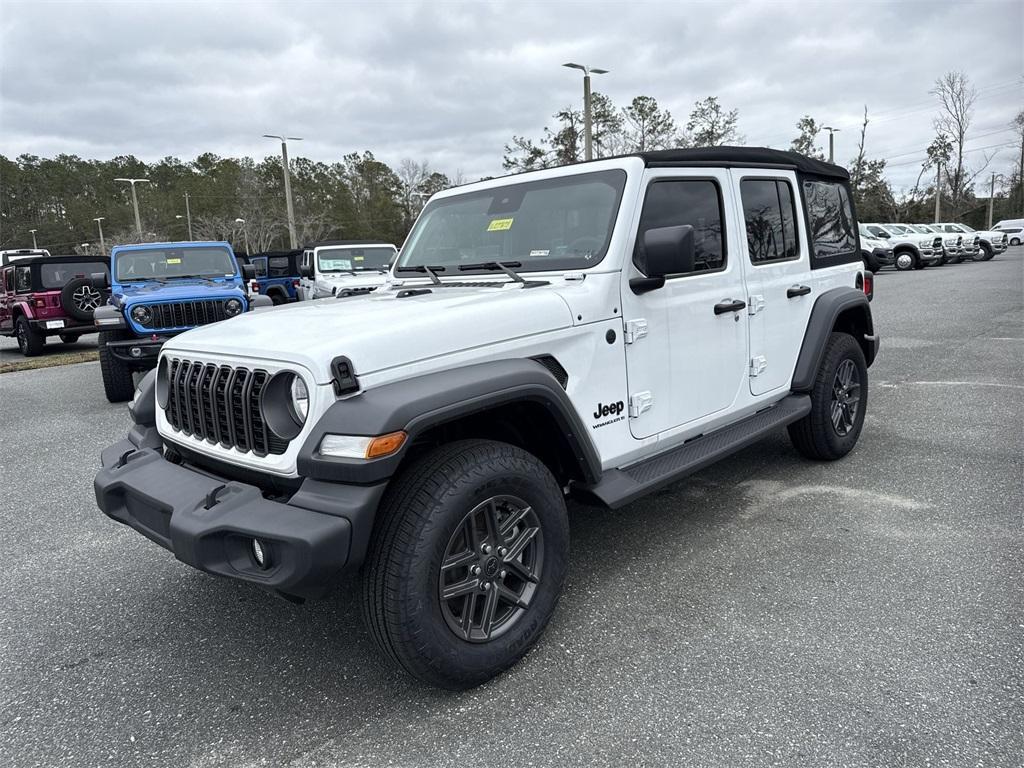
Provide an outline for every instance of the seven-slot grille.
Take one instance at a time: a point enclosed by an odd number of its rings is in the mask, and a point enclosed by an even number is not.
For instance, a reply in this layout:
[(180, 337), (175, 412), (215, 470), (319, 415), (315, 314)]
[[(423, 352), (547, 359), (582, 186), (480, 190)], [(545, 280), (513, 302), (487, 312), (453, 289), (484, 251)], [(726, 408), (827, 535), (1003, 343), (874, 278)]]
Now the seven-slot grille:
[(148, 324), (136, 323), (147, 330), (155, 330), (191, 327), (212, 323), (228, 318), (224, 307), (226, 299), (212, 299), (191, 301), (149, 304), (145, 305), (151, 311), (151, 319)]
[(168, 421), (175, 430), (201, 440), (261, 456), (284, 453), (289, 442), (274, 435), (265, 424), (260, 405), (260, 395), (272, 376), (267, 371), (192, 361), (174, 358), (168, 361), (168, 396), (165, 414)]

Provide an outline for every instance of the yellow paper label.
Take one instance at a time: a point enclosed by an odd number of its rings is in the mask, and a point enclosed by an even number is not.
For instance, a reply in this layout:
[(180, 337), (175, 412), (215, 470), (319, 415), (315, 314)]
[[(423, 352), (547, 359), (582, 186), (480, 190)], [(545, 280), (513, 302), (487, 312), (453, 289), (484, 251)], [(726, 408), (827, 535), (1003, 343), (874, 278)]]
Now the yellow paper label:
[(166, 264), (179, 264), (181, 263), (181, 259), (179, 258), (170, 258), (166, 259)]
[(514, 220), (513, 218), (506, 218), (502, 219), (495, 219), (490, 222), (487, 230), (488, 232), (499, 231), (506, 231), (510, 229)]
[(361, 256), (354, 256), (353, 259), (355, 261), (363, 261), (365, 257)]

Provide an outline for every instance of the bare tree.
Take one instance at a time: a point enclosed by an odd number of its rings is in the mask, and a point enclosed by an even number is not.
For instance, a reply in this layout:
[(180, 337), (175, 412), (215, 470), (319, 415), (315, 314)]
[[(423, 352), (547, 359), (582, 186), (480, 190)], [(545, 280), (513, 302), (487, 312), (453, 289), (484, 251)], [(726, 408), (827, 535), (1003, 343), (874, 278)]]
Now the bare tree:
[(856, 188), (863, 173), (865, 158), (866, 136), (866, 130), (869, 122), (867, 106), (865, 104), (864, 111), (864, 115), (858, 145), (858, 152), (853, 164), (851, 176), (851, 185)]
[(964, 158), (966, 137), (971, 124), (977, 95), (977, 91), (970, 82), (966, 74), (959, 72), (949, 72), (937, 80), (931, 93), (939, 99), (940, 112), (933, 122), (936, 131), (947, 136), (952, 144), (952, 153), (946, 174), (953, 212), (958, 214), (966, 195), (966, 191), (970, 181)]

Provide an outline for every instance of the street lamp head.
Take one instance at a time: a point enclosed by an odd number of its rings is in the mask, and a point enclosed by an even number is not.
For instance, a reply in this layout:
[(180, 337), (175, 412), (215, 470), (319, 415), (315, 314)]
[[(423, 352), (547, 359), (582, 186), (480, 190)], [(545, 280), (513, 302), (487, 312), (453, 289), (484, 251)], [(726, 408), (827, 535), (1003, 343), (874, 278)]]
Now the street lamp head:
[(39, 230), (37, 229), (30, 229), (29, 232), (34, 234), (35, 233)]
[(827, 130), (831, 132), (840, 132), (841, 129), (830, 126), (822, 126), (822, 130)]
[[(245, 222), (246, 221), (242, 218), (236, 218), (235, 221), (235, 223), (239, 223), (244, 224)], [(180, 217), (181, 216), (177, 217), (180, 218)]]
[(289, 141), (299, 141), (304, 139), (301, 137), (287, 137), (283, 135), (264, 134), (263, 137), (266, 138), (276, 139), (282, 142)]
[(104, 218), (106, 217), (94, 217), (94, 219), (93, 220), (98, 222), (106, 219)]
[(569, 62), (571, 63), (566, 63), (562, 65), (564, 67), (576, 69), (586, 72), (587, 68), (583, 65), (576, 63)]
[(588, 71), (593, 74), (604, 74), (609, 72), (609, 70), (598, 68), (593, 68)]

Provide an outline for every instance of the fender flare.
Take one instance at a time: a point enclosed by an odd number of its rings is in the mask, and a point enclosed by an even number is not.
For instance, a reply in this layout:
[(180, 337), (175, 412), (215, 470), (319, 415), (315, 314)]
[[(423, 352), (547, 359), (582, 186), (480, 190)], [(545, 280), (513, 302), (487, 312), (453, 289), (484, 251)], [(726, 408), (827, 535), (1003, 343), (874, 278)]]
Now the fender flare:
[(12, 322), (15, 322), (19, 316), (24, 316), (29, 320), (34, 320), (35, 318), (33, 310), (29, 302), (23, 300), (17, 302), (11, 306), (11, 310)]
[[(852, 287), (838, 287), (826, 291), (817, 298), (811, 312), (794, 372), (791, 388), (793, 392), (810, 392), (823, 356), (827, 342), (841, 315), (847, 312), (854, 312), (859, 333), (856, 338), (864, 350), (868, 367), (873, 363), (876, 347), (870, 305), (866, 294)], [(869, 341), (864, 336), (873, 337)]]
[[(371, 389), (335, 402), (312, 428), (297, 457), (297, 469), (300, 476), (335, 482), (367, 484), (386, 480), (393, 475), (416, 437), (430, 428), (499, 406), (529, 401), (543, 407), (565, 437), (581, 474), (589, 482), (596, 482), (602, 472), (598, 454), (568, 396), (551, 373), (532, 359), (507, 359), (476, 364), (417, 376)], [(405, 430), (410, 435), (403, 449), (391, 456), (367, 461), (321, 456), (318, 449), (324, 434), (375, 436)]]

